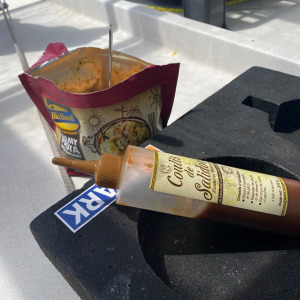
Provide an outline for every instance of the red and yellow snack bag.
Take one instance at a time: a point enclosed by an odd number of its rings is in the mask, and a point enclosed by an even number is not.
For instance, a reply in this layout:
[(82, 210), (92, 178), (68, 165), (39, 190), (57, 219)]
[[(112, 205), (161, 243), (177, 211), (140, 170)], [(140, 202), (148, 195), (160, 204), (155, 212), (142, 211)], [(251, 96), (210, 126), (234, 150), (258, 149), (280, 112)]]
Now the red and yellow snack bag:
[(91, 47), (81, 48), (70, 51), (60, 42), (48, 45), (40, 60), (19, 77), (26, 91), (41, 113), (55, 132), (63, 157), (72, 159), (91, 160), (98, 160), (102, 153), (123, 153), (129, 145), (139, 145), (157, 133), (166, 126), (172, 109), (176, 88), (179, 69), (179, 64), (171, 64), (160, 66), (150, 64), (137, 58), (113, 50), (111, 82), (111, 87), (108, 86), (108, 50)]

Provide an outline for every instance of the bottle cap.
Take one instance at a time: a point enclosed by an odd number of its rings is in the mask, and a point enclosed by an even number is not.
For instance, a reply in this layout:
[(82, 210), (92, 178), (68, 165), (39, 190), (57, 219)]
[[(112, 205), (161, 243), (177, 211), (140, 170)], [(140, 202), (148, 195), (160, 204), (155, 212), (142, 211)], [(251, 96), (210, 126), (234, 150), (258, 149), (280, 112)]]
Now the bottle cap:
[(101, 187), (117, 189), (118, 180), (119, 179), (122, 165), (122, 160), (123, 156), (121, 155), (106, 154), (102, 154), (100, 159), (99, 162), (99, 167), (95, 173), (94, 172), (95, 179), (95, 183)]
[(116, 189), (118, 181), (120, 174), (122, 163), (122, 156), (120, 155), (106, 154), (102, 154), (100, 160), (96, 161), (73, 160), (69, 159), (59, 158), (56, 157), (51, 160), (53, 164), (62, 166), (73, 169), (79, 170), (89, 174), (94, 175), (96, 185), (107, 188), (111, 188)]

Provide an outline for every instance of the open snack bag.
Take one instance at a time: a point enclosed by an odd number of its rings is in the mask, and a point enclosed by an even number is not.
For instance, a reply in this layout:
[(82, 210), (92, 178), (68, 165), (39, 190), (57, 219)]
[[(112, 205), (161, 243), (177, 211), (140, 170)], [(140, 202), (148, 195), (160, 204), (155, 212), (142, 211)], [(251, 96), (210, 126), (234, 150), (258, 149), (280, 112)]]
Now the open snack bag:
[[(92, 47), (80, 48), (69, 52), (62, 42), (48, 45), (40, 60), (19, 77), (26, 91), (41, 113), (55, 132), (63, 157), (67, 158), (85, 160), (98, 160), (102, 153), (123, 153), (129, 144), (138, 146), (157, 133), (166, 126), (170, 115), (174, 99), (179, 69), (179, 63), (160, 66), (151, 64), (120, 52), (112, 51), (111, 83), (109, 88), (108, 49), (101, 49)], [(71, 170), (68, 170), (69, 174), (77, 174)]]

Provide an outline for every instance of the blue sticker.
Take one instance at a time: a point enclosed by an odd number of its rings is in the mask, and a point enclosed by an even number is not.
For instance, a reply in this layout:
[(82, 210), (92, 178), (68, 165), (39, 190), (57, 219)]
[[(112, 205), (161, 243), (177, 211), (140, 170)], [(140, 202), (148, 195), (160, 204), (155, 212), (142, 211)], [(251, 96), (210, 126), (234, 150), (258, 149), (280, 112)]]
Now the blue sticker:
[(56, 216), (74, 233), (89, 222), (92, 219), (116, 200), (116, 190), (112, 189), (104, 188), (94, 185), (88, 189), (65, 205), (57, 211), (55, 213)]

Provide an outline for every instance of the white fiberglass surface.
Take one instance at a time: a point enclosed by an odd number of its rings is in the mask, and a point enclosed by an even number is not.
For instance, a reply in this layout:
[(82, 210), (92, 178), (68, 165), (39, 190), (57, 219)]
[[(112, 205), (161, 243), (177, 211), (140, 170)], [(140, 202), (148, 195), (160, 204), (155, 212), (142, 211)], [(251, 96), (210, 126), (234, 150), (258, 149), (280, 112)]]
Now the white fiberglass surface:
[[(229, 31), (186, 20), (180, 16), (171, 16), (169, 12), (141, 9), (139, 3), (123, 1), (85, 0), (86, 1), (65, 0), (58, 6), (58, 0), (45, 1), (36, 0), (8, 1), (13, 27), (17, 39), (30, 65), (38, 60), (49, 43), (54, 42), (63, 42), (70, 50), (88, 45), (107, 49), (108, 43), (108, 21), (119, 22), (119, 27), (114, 27), (114, 49), (139, 58), (154, 64), (162, 64), (180, 62), (180, 70), (174, 104), (169, 123), (174, 121), (186, 112), (221, 88), (253, 64), (270, 67), (294, 74), (299, 74), (299, 14), (300, 0), (274, 1), (278, 6), (259, 6), (245, 7), (251, 0), (244, 2), (239, 10), (230, 9), (227, 14)], [(80, 299), (43, 253), (30, 232), (29, 225), (32, 220), (66, 195), (66, 190), (57, 167), (50, 164), (53, 155), (35, 107), (21, 85), (17, 76), (23, 72), (2, 13), (0, 11), (0, 63), (1, 67), (0, 80), (0, 129), (1, 141), (0, 154), (1, 172), (0, 199), (1, 203), (0, 218), (1, 236), (0, 255), (0, 299)], [(72, 178), (77, 188), (81, 187), (86, 180), (85, 178)], [(207, 49), (208, 56), (197, 56), (203, 49)], [(143, 15), (139, 22), (133, 22), (135, 15)], [(96, 6), (105, 2), (108, 6)], [(267, 55), (272, 50), (272, 56)], [(153, 26), (148, 26), (150, 21)]]

